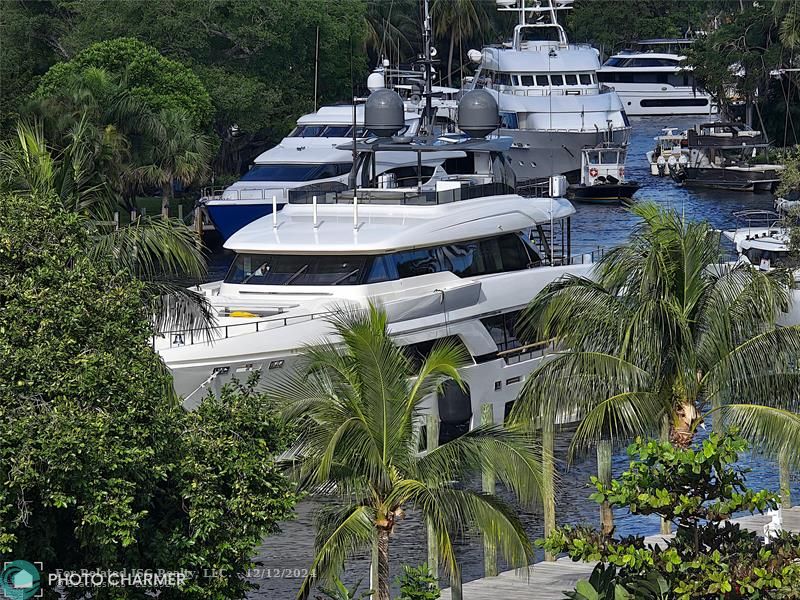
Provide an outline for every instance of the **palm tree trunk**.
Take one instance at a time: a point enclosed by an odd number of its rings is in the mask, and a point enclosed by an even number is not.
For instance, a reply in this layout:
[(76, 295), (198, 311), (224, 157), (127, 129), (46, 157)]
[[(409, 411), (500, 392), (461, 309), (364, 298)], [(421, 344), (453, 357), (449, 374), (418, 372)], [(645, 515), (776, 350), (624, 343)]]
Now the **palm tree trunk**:
[[(668, 411), (664, 416), (664, 419), (661, 427), (660, 438), (662, 442), (667, 442), (670, 440), (671, 426), (671, 415)], [(670, 521), (662, 517), (661, 520), (660, 531), (661, 535), (669, 535), (671, 532), (671, 525)]]
[(162, 200), (161, 209), (162, 217), (168, 218), (169, 214), (171, 194), (172, 190), (171, 181), (170, 184), (162, 184)]
[(779, 474), (780, 503), (781, 509), (787, 509), (792, 507), (791, 498), (790, 465), (788, 458), (788, 453), (786, 449), (783, 449), (778, 456)]
[[(605, 488), (609, 488), (611, 484), (612, 474), (612, 443), (610, 439), (604, 438), (597, 441), (597, 466), (598, 478)], [(600, 507), (601, 531), (607, 535), (611, 535), (614, 525), (613, 512), (608, 502), (604, 501)]]
[(376, 530), (376, 535), (373, 537), (371, 551), (370, 578), (370, 589), (372, 593), (370, 597), (374, 600), (376, 600), (378, 596), (378, 583), (379, 579), (378, 556), (378, 535)]
[[(554, 480), (555, 476), (554, 461), (554, 442), (555, 416), (551, 414), (543, 415), (542, 426), (542, 487), (544, 522), (544, 537), (547, 538), (554, 530), (556, 526), (555, 507), (555, 491)], [(550, 553), (545, 552), (545, 560), (554, 562), (555, 556)]]
[[(438, 555), (438, 545), (434, 526), (432, 521), (429, 517), (426, 522), (427, 528), (428, 562), (428, 566), (432, 576), (438, 581), (439, 577)], [(430, 451), (434, 449), (438, 446), (439, 434), (439, 421), (437, 415), (427, 415), (426, 420), (426, 450)]]
[[(484, 552), (484, 575), (487, 577), (497, 576), (498, 572), (497, 563), (497, 550), (494, 539), (491, 539), (484, 534), (483, 538)], [(482, 473), (482, 489), (484, 493), (494, 496), (496, 489), (496, 485), (495, 474), (491, 468), (485, 468)], [(492, 425), (494, 420), (493, 415), (493, 404), (487, 403), (481, 407), (481, 425)]]
[(377, 549), (377, 578), (377, 600), (390, 600), (389, 551), (389, 529), (382, 527), (378, 528)]

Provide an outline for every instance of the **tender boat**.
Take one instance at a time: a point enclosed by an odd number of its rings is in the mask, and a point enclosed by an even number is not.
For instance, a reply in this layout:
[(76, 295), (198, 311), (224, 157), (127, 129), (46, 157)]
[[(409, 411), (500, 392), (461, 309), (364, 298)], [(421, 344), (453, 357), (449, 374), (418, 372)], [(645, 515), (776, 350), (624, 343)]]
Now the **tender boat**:
[(668, 165), (672, 164), (676, 166), (682, 154), (688, 154), (687, 146), (688, 142), (686, 131), (677, 134), (677, 128), (668, 127), (663, 129), (661, 135), (654, 138), (656, 144), (654, 150), (648, 151), (646, 155), (650, 168), (651, 175), (662, 177), (669, 174)]
[(672, 177), (677, 183), (688, 186), (716, 188), (739, 191), (766, 192), (773, 192), (780, 180), (780, 173), (784, 165), (767, 163), (769, 144), (765, 136), (759, 131), (753, 130), (740, 123), (715, 122), (700, 124), (687, 132), (687, 154), (683, 155), (676, 166), (670, 169)]
[[(570, 256), (570, 219), (576, 210), (564, 197), (526, 198), (514, 192), (514, 176), (506, 155), (513, 141), (508, 137), (482, 138), (496, 128), (497, 108), (491, 96), (479, 90), (464, 94), (459, 112), (459, 129), (474, 137), (406, 138), (391, 137), (402, 124), (402, 104), (391, 109), (397, 111), (396, 126), (373, 126), (372, 100), (381, 103), (392, 91), (373, 92), (367, 103), (368, 127), (382, 137), (359, 141), (352, 188), (322, 194), (299, 190), (291, 191), (284, 209), (241, 228), (224, 245), (236, 254), (225, 280), (198, 287), (212, 306), (218, 322), (208, 335), (198, 330), (163, 331), (154, 344), (174, 377), (174, 385), (189, 410), (231, 378), (244, 378), (257, 369), (267, 383), (293, 369), (303, 346), (329, 338), (331, 331), (324, 318), (343, 306), (366, 307), (370, 301), (386, 308), (393, 337), (414, 356), (426, 356), (438, 340), (451, 339), (463, 344), (471, 358), (461, 371), (466, 387), (448, 386), (429, 399), (426, 409), (440, 417), (442, 438), (457, 435), (477, 424), (482, 404), (491, 404), (496, 421), (502, 422), (528, 376), (548, 351), (548, 341), (525, 346), (517, 337), (517, 316), (532, 297), (548, 283), (567, 274), (587, 274), (591, 265)], [(413, 152), (421, 165), (424, 155), (445, 149), (458, 155), (451, 173), (436, 180), (419, 178), (411, 185), (381, 178), (372, 167), (382, 154)]]
[(624, 146), (629, 142), (630, 125), (617, 92), (598, 83), (597, 72), (600, 66), (598, 51), (588, 45), (570, 43), (563, 28), (558, 22), (559, 12), (571, 9), (572, 0), (497, 0), (499, 11), (517, 13), (519, 21), (509, 42), (470, 51), (470, 57), (480, 65), (471, 83), (471, 88), (483, 88), (492, 92), (500, 106), (502, 134), (511, 136), (514, 141), (510, 154), (519, 181), (563, 174), (575, 181), (579, 178), (582, 148), (605, 142), (610, 129), (611, 142)]
[(609, 144), (604, 144), (593, 148), (584, 148), (581, 152), (582, 159), (581, 178), (581, 183), (569, 186), (568, 197), (577, 201), (595, 203), (623, 203), (630, 202), (634, 194), (640, 186), (637, 182), (625, 180), (625, 170), (626, 148)]
[(603, 64), (598, 73), (599, 81), (615, 89), (621, 100), (628, 115), (642, 116), (647, 115), (669, 115), (716, 114), (719, 108), (710, 95), (696, 86), (691, 68), (686, 66), (686, 53), (694, 39), (650, 39), (637, 42), (630, 48), (613, 55)]

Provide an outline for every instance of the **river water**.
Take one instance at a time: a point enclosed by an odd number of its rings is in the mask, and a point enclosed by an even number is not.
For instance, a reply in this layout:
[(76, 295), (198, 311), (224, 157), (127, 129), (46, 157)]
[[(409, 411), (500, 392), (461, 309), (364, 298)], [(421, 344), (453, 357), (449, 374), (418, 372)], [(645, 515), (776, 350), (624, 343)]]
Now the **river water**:
[[(679, 211), (688, 219), (708, 220), (716, 228), (734, 227), (732, 212), (749, 209), (771, 209), (773, 200), (771, 195), (709, 190), (692, 190), (675, 186), (670, 179), (651, 176), (645, 154), (654, 144), (653, 139), (665, 126), (687, 129), (701, 118), (689, 117), (644, 117), (631, 119), (633, 128), (626, 169), (627, 179), (639, 181), (642, 186), (635, 196), (637, 200), (651, 200)], [(314, 533), (313, 516), (323, 500), (305, 500), (298, 505), (295, 519), (282, 525), (282, 532), (266, 539), (254, 558), (257, 564), (252, 581), (260, 586), (248, 598), (262, 600), (289, 600), (295, 596), (303, 573), (311, 564), (314, 553)], [(572, 220), (573, 254), (611, 247), (626, 241), (636, 223), (636, 218), (619, 206), (576, 204), (577, 213)], [(588, 479), (594, 472), (594, 456), (588, 456), (568, 466), (563, 462), (571, 431), (565, 430), (558, 434), (559, 455), (562, 459), (557, 497), (557, 518), (559, 523), (599, 523), (598, 506), (589, 500)], [(390, 540), (391, 572), (393, 577), (401, 573), (401, 565), (418, 565), (426, 560), (425, 531), (418, 514), (410, 510)], [(741, 466), (751, 469), (747, 480), (752, 487), (777, 490), (777, 471), (773, 463), (757, 455), (749, 455), (742, 458)], [(480, 537), (470, 537), (459, 542), (458, 553), (465, 581), (483, 577), (483, 558)], [(622, 534), (651, 534), (658, 530), (658, 521), (620, 511), (616, 515), (617, 531)], [(361, 556), (348, 561), (344, 580), (351, 584), (363, 578), (362, 590), (368, 587), (368, 556)], [(531, 540), (542, 536), (542, 519), (539, 511), (521, 511), (521, 516)], [(232, 257), (217, 247), (210, 259), (211, 278), (221, 279)], [(619, 448), (614, 457), (614, 474), (618, 476), (627, 466), (627, 455)], [(799, 490), (796, 480), (793, 485), (793, 494), (797, 498)]]

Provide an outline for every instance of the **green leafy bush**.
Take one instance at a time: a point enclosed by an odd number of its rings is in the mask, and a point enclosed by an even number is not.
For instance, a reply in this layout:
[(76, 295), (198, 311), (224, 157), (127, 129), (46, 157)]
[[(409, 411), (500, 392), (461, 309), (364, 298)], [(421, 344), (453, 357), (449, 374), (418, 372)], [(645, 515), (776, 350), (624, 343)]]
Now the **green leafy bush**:
[(613, 507), (627, 507), (633, 514), (658, 515), (671, 521), (678, 528), (674, 538), (667, 541), (665, 547), (646, 545), (642, 537), (615, 538), (588, 527), (561, 527), (542, 543), (546, 550), (555, 553), (565, 552), (574, 560), (595, 561), (616, 566), (622, 582), (652, 578), (654, 573), (663, 578), (669, 586), (669, 597), (681, 599), (798, 598), (800, 590), (800, 536), (785, 532), (765, 546), (760, 535), (742, 529), (728, 519), (736, 512), (760, 512), (777, 507), (777, 496), (767, 491), (754, 492), (744, 485), (745, 470), (733, 466), (747, 443), (734, 436), (713, 434), (696, 447), (680, 450), (668, 443), (635, 441), (627, 450), (632, 459), (629, 470), (607, 488), (593, 478), (597, 490), (591, 497), (598, 502), (608, 501)]
[(427, 564), (423, 564), (417, 567), (403, 565), (403, 574), (398, 578), (401, 594), (401, 600), (436, 600), (441, 597), (437, 579), (431, 573)]

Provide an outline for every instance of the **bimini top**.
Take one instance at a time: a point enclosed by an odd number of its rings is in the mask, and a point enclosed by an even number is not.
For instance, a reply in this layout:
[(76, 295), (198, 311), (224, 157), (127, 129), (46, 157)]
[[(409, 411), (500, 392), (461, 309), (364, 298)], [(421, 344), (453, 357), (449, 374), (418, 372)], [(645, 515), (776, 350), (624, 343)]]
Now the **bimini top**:
[(277, 213), (275, 227), (271, 215), (257, 220), (241, 229), (227, 240), (225, 248), (239, 252), (291, 254), (376, 254), (469, 240), (522, 231), (551, 221), (561, 219), (574, 214), (575, 208), (564, 198), (525, 198), (513, 193), (428, 205), (370, 203), (361, 196), (369, 191), (360, 189), (357, 212), (352, 204), (289, 204)]

